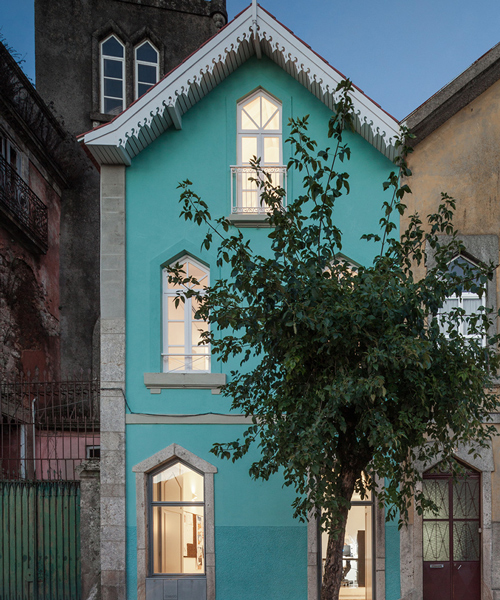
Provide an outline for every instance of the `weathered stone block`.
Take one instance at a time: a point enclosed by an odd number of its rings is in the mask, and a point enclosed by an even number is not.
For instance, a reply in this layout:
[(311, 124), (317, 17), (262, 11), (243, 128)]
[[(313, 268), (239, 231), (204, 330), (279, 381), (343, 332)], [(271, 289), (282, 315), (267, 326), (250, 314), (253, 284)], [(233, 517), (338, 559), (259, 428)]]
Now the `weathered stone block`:
[(104, 460), (102, 461), (101, 472), (101, 485), (110, 484), (116, 485), (119, 484), (125, 484), (125, 457), (122, 452), (110, 451), (106, 451), (103, 455)]
[(104, 540), (101, 540), (101, 566), (102, 570), (125, 570), (125, 542)]
[(123, 527), (125, 522), (125, 498), (111, 497), (113, 498), (101, 497), (101, 523), (102, 527), (107, 526)]
[[(101, 419), (101, 434), (112, 432), (118, 432), (124, 435), (125, 429), (125, 399), (120, 391), (120, 396), (105, 396), (103, 392), (101, 396), (101, 409), (100, 413)], [(114, 382), (106, 382), (110, 384)], [(101, 438), (105, 438), (104, 434)]]

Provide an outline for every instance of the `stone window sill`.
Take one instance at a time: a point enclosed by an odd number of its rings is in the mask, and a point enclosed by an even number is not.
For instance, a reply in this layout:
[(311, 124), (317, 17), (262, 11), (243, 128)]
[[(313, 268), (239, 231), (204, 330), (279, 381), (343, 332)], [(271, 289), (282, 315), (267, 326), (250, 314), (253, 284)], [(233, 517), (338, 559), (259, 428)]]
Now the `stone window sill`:
[(232, 213), (226, 218), (229, 222), (238, 227), (270, 228), (268, 219), (268, 215), (264, 214), (246, 214)]
[(149, 389), (151, 394), (160, 394), (162, 389), (211, 389), (213, 394), (219, 394), (221, 386), (226, 384), (226, 375), (219, 373), (144, 373), (144, 384)]
[(106, 123), (111, 121), (116, 115), (107, 114), (95, 111), (94, 112), (90, 112), (89, 116), (92, 121), (98, 121), (102, 123)]

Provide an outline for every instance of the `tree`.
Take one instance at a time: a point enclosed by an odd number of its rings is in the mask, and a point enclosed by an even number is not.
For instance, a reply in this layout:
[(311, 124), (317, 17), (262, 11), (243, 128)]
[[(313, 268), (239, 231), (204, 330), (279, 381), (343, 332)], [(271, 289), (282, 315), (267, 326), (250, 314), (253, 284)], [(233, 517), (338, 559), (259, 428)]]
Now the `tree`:
[[(198, 316), (212, 324), (205, 338), (220, 361), (238, 358), (241, 366), (221, 392), (232, 399), (232, 407), (252, 418), (252, 425), (236, 441), (212, 446), (216, 456), (236, 461), (257, 444), (261, 455), (251, 465), (250, 476), (266, 480), (279, 471), (286, 485), (294, 487), (297, 495), (293, 504), (295, 516), (305, 520), (321, 508), (320, 519), (329, 536), (321, 599), (337, 600), (342, 577), (342, 551), (348, 509), (354, 490), (364, 495), (374, 490), (392, 520), (398, 512), (403, 523), (413, 498), (419, 511), (433, 504), (414, 488), (420, 476), (415, 463), (425, 463), (438, 454), (450, 460), (457, 445), (474, 442), (475, 453), (487, 446), (495, 429), (486, 422), (498, 405), (490, 385), (499, 365), (491, 311), (483, 307), (476, 315), (466, 316), (462, 309), (440, 314), (445, 298), (466, 290), (480, 293), (496, 266), (464, 264), (459, 273), (449, 269), (449, 263), (465, 251), (451, 223), (456, 202), (444, 193), (437, 213), (429, 216), (425, 225), (416, 214), (398, 240), (393, 220), (406, 210), (402, 201), (409, 188), (400, 184), (400, 177), (410, 175), (406, 162), (405, 130), (397, 143), (400, 154), (384, 188), (393, 193), (383, 206), (380, 233), (362, 236), (380, 248), (372, 264), (353, 269), (341, 256), (342, 234), (334, 221), (334, 207), (340, 196), (349, 193), (349, 175), (336, 167), (351, 156), (342, 134), (352, 123), (351, 83), (345, 82), (340, 85), (328, 132), (334, 147), (320, 150), (307, 133), (307, 118), (292, 120), (289, 142), (294, 150), (288, 168), (303, 172), (303, 193), (283, 208), (284, 190), (274, 185), (255, 159), (253, 166), (262, 201), (269, 209), (271, 251), (263, 256), (254, 250), (241, 232), (231, 235), (227, 219), (212, 220), (207, 204), (192, 190), (189, 180), (180, 184), (183, 217), (209, 227), (203, 245), (208, 249), (218, 239), (218, 265), (231, 269), (230, 275), (200, 293), (190, 287), (176, 301), (193, 296), (199, 301)], [(434, 264), (419, 281), (414, 279), (411, 268), (432, 256)], [(176, 285), (197, 282), (176, 265), (169, 276)], [(466, 339), (458, 333), (457, 325), (465, 319), (470, 332), (478, 334), (479, 339)], [(388, 482), (376, 490), (376, 480)]]

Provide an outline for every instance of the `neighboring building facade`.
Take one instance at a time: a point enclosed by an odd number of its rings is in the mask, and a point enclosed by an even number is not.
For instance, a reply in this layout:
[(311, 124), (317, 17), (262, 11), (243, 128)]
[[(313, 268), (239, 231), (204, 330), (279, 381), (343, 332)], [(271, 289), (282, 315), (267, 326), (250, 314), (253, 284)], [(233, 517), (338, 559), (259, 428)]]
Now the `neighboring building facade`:
[[(101, 539), (103, 599), (242, 600), (318, 600), (321, 567), (321, 543), (316, 521), (305, 525), (292, 519), (292, 491), (282, 489), (279, 476), (265, 483), (252, 481), (248, 474), (249, 458), (234, 464), (216, 459), (209, 451), (213, 443), (233, 439), (243, 432), (247, 419), (229, 411), (230, 402), (217, 393), (233, 366), (216, 363), (197, 343), (197, 331), (204, 324), (194, 321), (189, 301), (184, 311), (173, 306), (174, 291), (168, 287), (165, 266), (180, 260), (190, 272), (206, 283), (224, 275), (216, 265), (216, 251), (200, 251), (204, 230), (180, 218), (178, 181), (190, 178), (215, 217), (226, 216), (255, 244), (266, 244), (265, 216), (244, 170), (249, 157), (259, 152), (266, 167), (282, 179), (291, 150), (285, 143), (288, 118), (310, 115), (309, 134), (323, 146), (329, 146), (327, 128), (333, 104), (332, 92), (343, 77), (262, 8), (255, 5), (247, 9), (113, 121), (82, 136), (82, 140), (101, 168)], [(356, 114), (356, 132), (345, 132), (353, 156), (345, 168), (350, 172), (351, 194), (336, 210), (344, 234), (343, 252), (356, 263), (370, 263), (374, 252), (359, 236), (378, 227), (383, 199), (382, 183), (391, 170), (397, 122), (356, 88), (353, 95)], [(342, 597), (399, 600), (399, 560), (393, 569), (386, 559), (386, 549), (399, 548), (397, 526), (385, 526), (382, 510), (358, 499), (349, 516), (352, 552)], [(300, 193), (302, 174), (288, 173), (287, 192), (290, 198)]]
[[(225, 0), (156, 0), (146, 3), (136, 0), (35, 0), (36, 89), (46, 101), (53, 103), (56, 112), (63, 117), (65, 126), (74, 136), (110, 120), (217, 31), (226, 21)], [(73, 156), (73, 166), (79, 170), (85, 165), (85, 171), (64, 195), (61, 218), (61, 290), (60, 294), (62, 368), (71, 374), (81, 370), (98, 373), (99, 355), (99, 175), (82, 152)]]
[[(467, 250), (462, 258), (471, 262), (499, 263), (500, 207), (500, 109), (498, 99), (500, 95), (500, 45), (495, 47), (406, 118), (403, 122), (415, 133), (414, 152), (408, 157), (412, 175), (408, 183), (413, 193), (405, 198), (409, 210), (401, 223), (401, 231), (407, 226), (408, 216), (417, 211), (422, 217), (437, 211), (442, 191), (457, 199), (454, 224)], [(470, 469), (470, 484), (467, 491), (469, 507), (466, 522), (457, 505), (465, 499), (458, 488), (451, 483), (451, 504), (442, 507), (446, 514), (442, 530), (452, 532), (450, 537), (440, 536), (436, 523), (429, 515), (423, 519), (416, 511), (410, 515), (410, 525), (401, 531), (401, 596), (419, 600), (432, 600), (436, 598), (500, 599), (500, 479), (497, 468), (500, 463), (500, 442), (494, 437), (490, 450), (481, 452), (481, 458), (475, 461), (465, 448), (458, 449), (456, 457)], [(465, 297), (449, 300), (455, 304), (461, 302), (467, 312), (479, 304), (484, 304), (497, 311), (500, 286), (497, 273), (487, 285), (486, 297)], [(427, 487), (448, 486), (436, 466), (425, 474)], [(500, 414), (493, 414), (493, 422), (500, 432)], [(417, 272), (420, 277), (425, 273), (423, 265)], [(468, 543), (463, 543), (465, 530)]]
[(65, 143), (66, 133), (35, 90), (7, 49), (0, 43), (0, 303), (0, 381), (14, 380), (27, 371), (45, 373), (50, 378), (60, 378), (59, 248), (61, 197), (67, 181), (57, 158), (57, 150)]
[(96, 382), (82, 381), (61, 382), (61, 358), (60, 265), (60, 230), (63, 194), (84, 168), (73, 164), (75, 153), (82, 154), (75, 140), (71, 138), (31, 84), (7, 48), (0, 42), (0, 510), (2, 525), (0, 552), (0, 598), (63, 597), (67, 600), (81, 600), (81, 591), (93, 585), (97, 590), (95, 562), (91, 564), (80, 551), (80, 515), (87, 528), (99, 531), (98, 520), (89, 525), (84, 505), (80, 511), (80, 475), (77, 470), (83, 461), (99, 452), (98, 386)]

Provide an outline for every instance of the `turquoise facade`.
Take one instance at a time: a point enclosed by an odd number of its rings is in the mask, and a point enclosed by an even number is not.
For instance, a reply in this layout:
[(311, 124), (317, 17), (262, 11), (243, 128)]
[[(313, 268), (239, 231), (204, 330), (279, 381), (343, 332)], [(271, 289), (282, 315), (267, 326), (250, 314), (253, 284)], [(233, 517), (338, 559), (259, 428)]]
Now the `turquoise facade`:
[[(178, 181), (190, 178), (195, 191), (207, 202), (213, 217), (230, 215), (230, 165), (236, 165), (236, 103), (260, 86), (282, 102), (283, 140), (287, 137), (288, 118), (310, 115), (309, 134), (319, 142), (319, 148), (334, 145), (326, 136), (330, 110), (294, 79), (268, 58), (251, 58), (182, 116), (182, 130), (169, 129), (132, 160), (126, 174), (126, 385), (128, 407), (133, 414), (180, 415), (229, 412), (229, 400), (203, 389), (163, 389), (160, 394), (151, 394), (144, 384), (144, 373), (161, 372), (162, 296), (162, 268), (174, 258), (189, 253), (210, 267), (212, 282), (221, 274), (215, 264), (215, 253), (199, 250), (206, 230), (180, 218)], [(283, 488), (279, 476), (266, 483), (252, 481), (248, 475), (249, 459), (234, 463), (218, 460), (210, 453), (211, 443), (233, 440), (244, 430), (242, 425), (211, 425), (129, 424), (126, 429), (127, 497), (127, 592), (129, 600), (136, 599), (137, 581), (136, 536), (136, 483), (131, 468), (174, 442), (217, 467), (215, 478), (215, 539), (217, 600), (307, 600), (307, 526), (292, 518), (293, 491)], [(358, 134), (346, 132), (346, 139), (352, 151), (352, 159), (343, 167), (350, 173), (351, 193), (340, 200), (336, 210), (337, 221), (344, 234), (343, 254), (359, 263), (371, 263), (375, 245), (360, 240), (362, 233), (377, 232), (383, 202), (388, 194), (383, 192), (382, 183), (392, 169), (392, 163)], [(387, 600), (399, 599), (399, 541), (394, 552), (397, 530), (388, 526), (386, 533), (387, 554), (392, 565), (387, 578)], [(243, 233), (252, 239), (254, 246), (266, 247), (268, 229), (245, 228)], [(290, 173), (288, 181), (288, 197), (300, 194), (302, 174)], [(229, 372), (234, 365), (221, 365), (213, 361), (212, 372)], [(289, 157), (290, 148), (284, 143), (284, 165)]]

